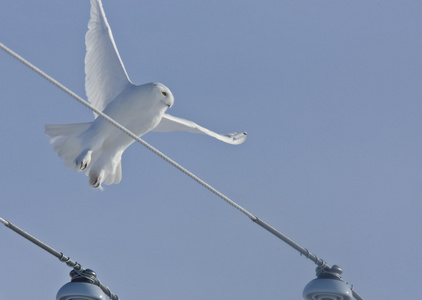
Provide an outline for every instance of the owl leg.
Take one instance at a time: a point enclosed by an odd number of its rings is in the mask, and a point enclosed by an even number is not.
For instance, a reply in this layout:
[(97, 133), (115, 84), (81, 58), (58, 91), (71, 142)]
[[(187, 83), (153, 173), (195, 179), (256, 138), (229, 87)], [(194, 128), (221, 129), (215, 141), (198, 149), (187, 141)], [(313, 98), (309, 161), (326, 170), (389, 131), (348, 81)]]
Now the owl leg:
[(91, 161), (91, 156), (93, 151), (89, 149), (87, 149), (84, 151), (75, 159), (75, 163), (77, 167), (81, 170), (84, 170), (88, 166)]
[(100, 187), (101, 190), (101, 184), (103, 180), (104, 176), (104, 172), (102, 169), (98, 175), (98, 173), (94, 171), (95, 172), (90, 172), (89, 177), (89, 181), (90, 185), (94, 188), (96, 188)]

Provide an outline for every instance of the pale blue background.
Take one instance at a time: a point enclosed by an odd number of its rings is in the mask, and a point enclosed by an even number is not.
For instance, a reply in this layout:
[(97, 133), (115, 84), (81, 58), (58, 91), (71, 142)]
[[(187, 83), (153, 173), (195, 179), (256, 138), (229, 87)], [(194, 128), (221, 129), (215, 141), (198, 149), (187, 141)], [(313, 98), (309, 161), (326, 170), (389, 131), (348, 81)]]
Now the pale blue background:
[[(184, 133), (148, 134), (146, 140), (243, 206), (328, 262), (342, 266), (344, 280), (352, 284), (365, 299), (414, 299), (420, 296), (422, 228), (422, 2), (381, 0), (315, 1), (242, 1), (104, 0), (104, 7), (121, 55), (132, 81), (136, 83), (159, 81), (168, 86), (175, 96), (175, 105), (168, 113), (195, 121), (217, 132), (248, 131), (249, 137), (245, 144), (238, 146), (227, 145), (205, 136)], [(1, 124), (0, 216), (9, 220), (99, 274), (100, 280), (123, 299), (300, 299), (304, 286), (315, 277), (314, 264), (256, 225), (243, 215), (137, 143), (132, 146), (123, 155), (123, 180), (119, 185), (107, 186), (103, 192), (89, 188), (86, 176), (67, 170), (54, 152), (43, 132), (43, 124), (84, 122), (94, 118), (90, 111), (3, 52), (0, 56)], [(89, 16), (89, 0), (47, 1), (0, 0), (0, 41), (73, 90), (84, 98), (84, 37)], [(6, 228), (0, 227), (0, 299), (54, 299), (57, 290), (68, 281), (70, 268)]]

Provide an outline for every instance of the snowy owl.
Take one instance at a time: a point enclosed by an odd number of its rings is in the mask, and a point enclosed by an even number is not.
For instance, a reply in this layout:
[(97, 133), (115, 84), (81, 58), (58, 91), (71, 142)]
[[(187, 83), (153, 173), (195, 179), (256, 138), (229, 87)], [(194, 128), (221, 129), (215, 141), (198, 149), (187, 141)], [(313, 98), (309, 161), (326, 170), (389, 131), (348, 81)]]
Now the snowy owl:
[[(230, 144), (239, 144), (245, 141), (247, 133), (218, 134), (200, 126), (193, 122), (166, 114), (165, 111), (173, 105), (174, 99), (172, 92), (161, 83), (149, 83), (141, 85), (134, 85), (129, 79), (117, 49), (100, 0), (91, 0), (90, 19), (88, 25), (88, 31), (85, 38), (86, 47), (85, 68), (85, 87), (88, 100), (93, 106), (124, 126), (139, 137), (150, 131), (166, 132), (171, 131), (183, 131), (206, 134)], [(90, 185), (95, 188), (101, 188), (102, 183), (109, 185), (119, 183), (122, 177), (121, 160), (122, 155), (126, 148), (135, 141), (102, 118), (94, 114), (95, 118), (93, 122), (75, 124), (45, 125), (45, 133), (49, 136), (56, 152), (63, 160), (66, 166), (77, 171), (84, 171), (89, 178)]]

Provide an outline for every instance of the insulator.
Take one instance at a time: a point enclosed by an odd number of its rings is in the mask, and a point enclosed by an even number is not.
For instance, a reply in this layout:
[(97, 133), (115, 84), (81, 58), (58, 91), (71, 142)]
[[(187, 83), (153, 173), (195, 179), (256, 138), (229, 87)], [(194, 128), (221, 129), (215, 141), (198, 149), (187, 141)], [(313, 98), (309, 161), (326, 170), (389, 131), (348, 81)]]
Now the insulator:
[(307, 300), (353, 300), (352, 290), (351, 287), (342, 280), (336, 279), (324, 279), (316, 278), (308, 283), (305, 288), (303, 292), (303, 298)]

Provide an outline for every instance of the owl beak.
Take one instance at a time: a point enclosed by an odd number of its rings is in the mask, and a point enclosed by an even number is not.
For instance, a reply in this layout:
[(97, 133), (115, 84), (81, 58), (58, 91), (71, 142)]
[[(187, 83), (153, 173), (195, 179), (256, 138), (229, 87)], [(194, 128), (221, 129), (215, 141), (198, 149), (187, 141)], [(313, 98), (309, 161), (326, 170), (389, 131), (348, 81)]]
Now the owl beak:
[(171, 95), (167, 95), (162, 101), (168, 108), (172, 107), (172, 106), (174, 102), (174, 100), (172, 96)]

